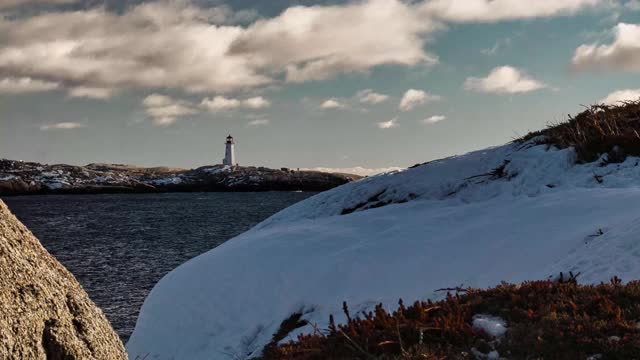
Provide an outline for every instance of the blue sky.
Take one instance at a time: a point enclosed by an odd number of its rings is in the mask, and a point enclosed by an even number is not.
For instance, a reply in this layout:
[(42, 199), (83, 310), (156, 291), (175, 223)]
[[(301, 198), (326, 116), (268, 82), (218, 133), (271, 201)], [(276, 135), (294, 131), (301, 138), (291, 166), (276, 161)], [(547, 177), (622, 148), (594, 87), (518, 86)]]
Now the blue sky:
[(89, 0), (2, 0), (0, 10), (0, 157), (29, 161), (82, 164), (104, 162), (191, 167), (216, 163), (222, 158), (226, 133), (236, 136), (238, 161), (243, 165), (302, 168), (377, 169), (400, 167), (503, 143), (581, 110), (581, 104), (640, 98), (640, 1), (610, 0), (455, 0), (274, 1), (240, 0), (229, 2), (202, 0), (155, 1)]

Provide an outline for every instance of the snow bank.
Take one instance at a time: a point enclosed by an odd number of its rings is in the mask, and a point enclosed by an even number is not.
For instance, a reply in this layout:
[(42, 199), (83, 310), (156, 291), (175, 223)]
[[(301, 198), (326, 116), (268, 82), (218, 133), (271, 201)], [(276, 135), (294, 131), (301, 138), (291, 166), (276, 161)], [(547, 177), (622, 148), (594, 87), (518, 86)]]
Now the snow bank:
[[(278, 328), (281, 321), (294, 312), (305, 311), (304, 318), (324, 328), (331, 313), (342, 322), (341, 301), (347, 301), (352, 314), (381, 302), (393, 309), (399, 297), (409, 301), (441, 296), (435, 289), (460, 285), (479, 287), (494, 286), (501, 281), (518, 282), (531, 279), (543, 279), (560, 271), (583, 272), (579, 279), (584, 282), (606, 281), (615, 274), (626, 279), (640, 278), (640, 245), (635, 236), (640, 228), (640, 169), (637, 158), (629, 158), (624, 163), (604, 165), (600, 162), (575, 166), (575, 152), (570, 149), (559, 150), (542, 146), (511, 144), (433, 162), (408, 170), (367, 178), (320, 194), (276, 214), (251, 230), (184, 264), (164, 277), (151, 292), (143, 305), (135, 331), (126, 347), (131, 358), (148, 354), (150, 359), (230, 359), (256, 356)], [(309, 326), (298, 331), (313, 331)]]

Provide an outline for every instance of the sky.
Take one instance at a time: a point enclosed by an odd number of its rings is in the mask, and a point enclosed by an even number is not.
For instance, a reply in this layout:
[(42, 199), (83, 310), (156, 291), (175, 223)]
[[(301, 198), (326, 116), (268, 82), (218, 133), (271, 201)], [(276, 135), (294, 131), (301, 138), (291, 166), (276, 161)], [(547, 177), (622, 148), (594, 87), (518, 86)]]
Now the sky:
[(0, 157), (46, 163), (83, 164), (101, 162), (190, 168), (222, 162), (226, 134), (234, 135), (239, 165), (322, 169), (371, 174), (501, 144), (579, 112), (584, 105), (640, 98), (640, 0), (360, 0), (356, 1), (214, 0), (0, 0)]

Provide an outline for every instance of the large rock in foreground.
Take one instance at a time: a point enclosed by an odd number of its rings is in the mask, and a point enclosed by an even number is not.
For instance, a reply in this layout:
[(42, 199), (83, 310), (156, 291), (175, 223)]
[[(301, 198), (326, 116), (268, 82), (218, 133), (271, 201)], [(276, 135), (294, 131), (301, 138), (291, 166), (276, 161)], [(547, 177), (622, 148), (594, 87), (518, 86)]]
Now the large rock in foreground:
[(122, 343), (99, 308), (92, 302), (71, 273), (52, 256), (45, 249), (27, 228), (19, 222), (2, 201), (0, 201), (0, 359), (105, 359), (114, 360), (127, 358)]

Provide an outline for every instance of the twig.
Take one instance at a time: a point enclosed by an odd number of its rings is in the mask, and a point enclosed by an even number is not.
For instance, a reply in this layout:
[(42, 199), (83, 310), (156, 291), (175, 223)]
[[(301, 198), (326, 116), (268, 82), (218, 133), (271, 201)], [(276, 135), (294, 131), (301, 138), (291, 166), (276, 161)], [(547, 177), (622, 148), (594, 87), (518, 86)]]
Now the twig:
[(364, 350), (353, 340), (343, 331), (341, 329), (340, 332), (355, 348), (357, 350), (362, 353), (365, 357), (369, 359), (373, 359), (373, 356)]

